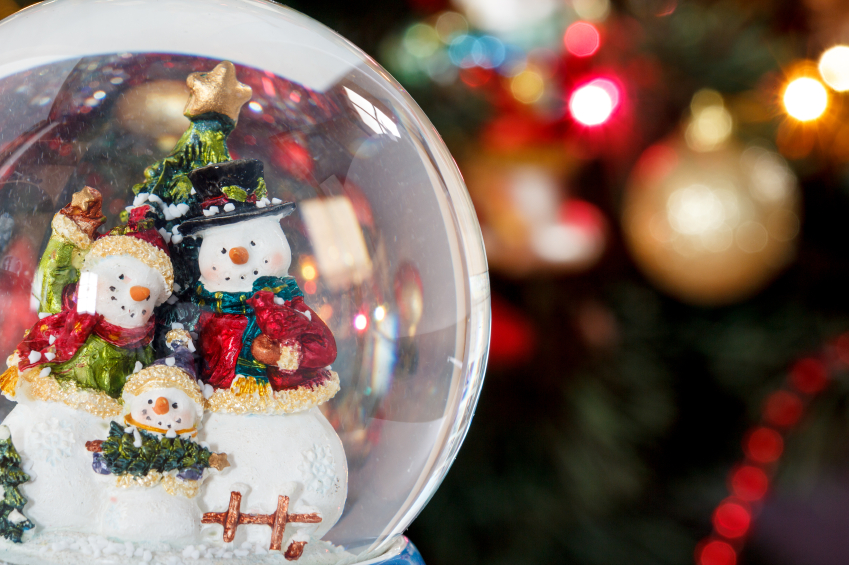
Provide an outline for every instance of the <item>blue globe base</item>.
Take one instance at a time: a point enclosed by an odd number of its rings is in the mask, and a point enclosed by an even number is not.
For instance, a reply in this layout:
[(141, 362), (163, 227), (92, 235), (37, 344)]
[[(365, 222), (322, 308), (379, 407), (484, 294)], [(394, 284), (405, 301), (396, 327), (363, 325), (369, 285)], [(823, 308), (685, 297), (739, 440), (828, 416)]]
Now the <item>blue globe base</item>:
[(383, 556), (366, 561), (361, 565), (425, 565), (423, 558), (413, 543), (403, 535), (401, 539), (393, 545)]

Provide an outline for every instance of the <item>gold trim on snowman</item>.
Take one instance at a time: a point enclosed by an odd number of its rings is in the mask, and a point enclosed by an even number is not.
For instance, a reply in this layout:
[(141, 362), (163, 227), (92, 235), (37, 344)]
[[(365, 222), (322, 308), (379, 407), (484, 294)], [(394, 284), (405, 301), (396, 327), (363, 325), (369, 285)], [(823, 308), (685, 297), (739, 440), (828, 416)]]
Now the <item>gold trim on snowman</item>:
[(237, 375), (229, 389), (217, 389), (207, 400), (207, 407), (210, 411), (237, 414), (288, 414), (308, 410), (333, 398), (341, 388), (338, 374), (334, 371), (329, 371), (329, 378), (322, 384), (314, 387), (304, 386), (289, 390), (274, 391), (268, 383), (260, 383), (253, 377)]

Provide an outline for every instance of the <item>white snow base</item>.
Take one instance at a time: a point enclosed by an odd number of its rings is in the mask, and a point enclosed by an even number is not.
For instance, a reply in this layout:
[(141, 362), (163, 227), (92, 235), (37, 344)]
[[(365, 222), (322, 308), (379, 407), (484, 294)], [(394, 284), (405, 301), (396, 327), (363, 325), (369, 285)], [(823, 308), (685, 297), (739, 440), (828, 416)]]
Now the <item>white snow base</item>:
[(181, 548), (174, 548), (164, 544), (116, 542), (100, 536), (91, 536), (66, 532), (45, 532), (30, 537), (26, 535), (24, 544), (15, 544), (0, 538), (0, 555), (10, 565), (218, 565), (282, 565), (286, 564), (313, 565), (332, 565), (341, 562), (351, 562), (354, 556), (328, 542), (310, 538), (299, 561), (288, 562), (281, 551), (271, 551), (266, 547), (245, 542), (240, 545), (219, 543), (215, 544), (189, 545)]

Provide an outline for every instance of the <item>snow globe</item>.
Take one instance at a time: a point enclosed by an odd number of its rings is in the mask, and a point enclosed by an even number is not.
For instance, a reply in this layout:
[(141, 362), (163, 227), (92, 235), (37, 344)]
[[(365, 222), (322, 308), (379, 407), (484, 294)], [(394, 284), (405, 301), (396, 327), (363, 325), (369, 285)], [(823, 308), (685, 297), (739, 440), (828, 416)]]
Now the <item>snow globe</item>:
[(0, 346), (6, 363), (0, 369), (0, 486), (0, 559), (13, 564), (188, 563), (422, 563), (420, 555), (402, 533), (438, 487), (465, 437), (481, 387), (489, 339), (489, 282), (479, 226), (458, 170), (441, 140), (419, 108), (382, 68), (337, 34), (295, 11), (261, 0), (210, 3), (202, 0), (53, 0), (26, 9), (0, 22)]

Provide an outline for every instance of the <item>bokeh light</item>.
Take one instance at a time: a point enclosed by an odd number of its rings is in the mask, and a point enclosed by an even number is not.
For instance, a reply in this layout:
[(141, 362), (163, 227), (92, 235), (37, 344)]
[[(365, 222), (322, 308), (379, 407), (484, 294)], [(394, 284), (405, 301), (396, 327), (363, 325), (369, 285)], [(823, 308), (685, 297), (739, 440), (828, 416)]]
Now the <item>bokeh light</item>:
[(790, 382), (796, 390), (806, 394), (815, 394), (823, 390), (828, 383), (828, 372), (824, 363), (817, 359), (807, 358), (801, 360), (794, 364), (790, 374)]
[(437, 19), (435, 26), (436, 33), (441, 41), (446, 44), (450, 44), (456, 37), (466, 34), (468, 30), (468, 23), (464, 16), (456, 12), (448, 11), (441, 14)]
[(810, 77), (801, 77), (790, 82), (785, 89), (783, 96), (783, 103), (788, 115), (800, 121), (812, 121), (822, 116), (828, 105), (828, 94), (822, 83)]
[(619, 89), (612, 81), (605, 79), (596, 79), (574, 90), (569, 102), (569, 110), (574, 119), (585, 126), (598, 126), (608, 121), (619, 103)]
[(722, 96), (716, 91), (705, 89), (695, 93), (691, 102), (691, 118), (687, 126), (685, 135), (688, 146), (695, 151), (711, 151), (723, 146), (730, 139), (733, 128), (733, 120), (731, 115), (725, 107)]
[(744, 445), (744, 449), (748, 457), (752, 460), (759, 463), (771, 463), (777, 461), (781, 455), (784, 447), (782, 438), (778, 432), (769, 428), (761, 427), (751, 432), (745, 441)]
[(359, 331), (365, 330), (368, 324), (368, 318), (363, 314), (358, 314), (354, 319), (354, 327)]
[(512, 78), (510, 85), (513, 96), (519, 101), (525, 104), (531, 104), (538, 101), (543, 95), (545, 88), (545, 82), (541, 74), (533, 69), (526, 69)]
[(412, 55), (419, 58), (429, 57), (440, 47), (440, 38), (435, 28), (429, 25), (421, 23), (416, 23), (408, 28), (403, 39), (403, 47)]
[(602, 21), (610, 14), (610, 0), (572, 0), (572, 8), (581, 19), (592, 21)]
[(758, 467), (750, 465), (744, 465), (736, 470), (732, 475), (730, 480), (732, 493), (741, 500), (750, 501), (756, 501), (761, 499), (766, 495), (769, 485), (769, 479), (766, 473)]
[(726, 542), (719, 540), (713, 540), (704, 545), (698, 552), (697, 561), (698, 565), (735, 565), (737, 560), (736, 552), (731, 545)]
[(831, 48), (825, 51), (820, 58), (818, 66), (821, 77), (830, 87), (839, 92), (841, 92), (849, 90), (849, 46), (839, 45)]
[(590, 23), (580, 21), (574, 23), (568, 27), (564, 35), (564, 44), (567, 50), (573, 55), (580, 57), (585, 57), (593, 55), (600, 48), (600, 35), (598, 30)]
[(796, 424), (801, 417), (803, 410), (803, 404), (800, 398), (796, 395), (788, 391), (780, 390), (771, 394), (766, 400), (764, 404), (764, 421), (769, 424), (781, 428), (787, 428)]
[(742, 503), (732, 500), (726, 500), (719, 505), (716, 509), (713, 516), (713, 521), (714, 527), (718, 533), (727, 538), (735, 538), (740, 537), (746, 534), (751, 523), (751, 513)]

